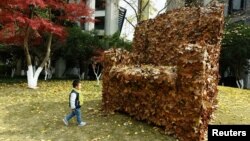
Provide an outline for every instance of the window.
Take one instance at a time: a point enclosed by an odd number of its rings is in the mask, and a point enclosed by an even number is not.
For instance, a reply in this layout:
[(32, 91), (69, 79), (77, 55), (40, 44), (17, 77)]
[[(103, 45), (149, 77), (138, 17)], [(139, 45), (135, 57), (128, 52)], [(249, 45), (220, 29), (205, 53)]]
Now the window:
[(105, 21), (105, 17), (97, 17), (95, 18), (96, 20), (95, 25), (95, 29), (98, 30), (104, 30), (105, 23), (104, 25)]
[(246, 0), (229, 0), (228, 14), (236, 14), (244, 12), (246, 7)]
[(96, 5), (95, 6), (96, 10), (104, 10), (105, 8), (105, 0), (96, 0)]
[[(80, 22), (80, 26), (81, 30), (86, 30), (85, 26), (86, 22)], [(84, 21), (85, 21), (85, 17), (81, 17), (81, 20)]]

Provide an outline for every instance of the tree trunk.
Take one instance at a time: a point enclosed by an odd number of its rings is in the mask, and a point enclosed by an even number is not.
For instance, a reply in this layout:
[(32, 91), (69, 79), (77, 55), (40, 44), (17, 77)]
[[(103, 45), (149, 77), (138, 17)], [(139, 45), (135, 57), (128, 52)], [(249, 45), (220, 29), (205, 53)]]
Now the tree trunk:
[(15, 74), (15, 68), (13, 66), (11, 69), (11, 78), (13, 78)]
[(99, 75), (96, 75), (97, 83), (98, 87), (100, 84), (100, 78), (102, 74), (101, 72)]
[(27, 74), (28, 86), (29, 88), (36, 89), (37, 88), (37, 84), (38, 78), (43, 68), (41, 68), (39, 67), (34, 73), (33, 68), (33, 67), (34, 66), (30, 65), (29, 64)]
[(235, 69), (236, 83), (238, 88), (243, 89), (244, 87), (244, 82), (242, 74), (242, 70), (243, 68), (239, 66), (241, 65), (235, 65)]
[(236, 79), (236, 83), (238, 88), (241, 89), (245, 88), (244, 87), (244, 80), (242, 79)]
[(138, 16), (138, 22), (149, 19), (149, 4), (150, 0), (138, 0), (138, 14), (139, 18)]
[(172, 10), (178, 8), (184, 7), (185, 5), (185, 1), (183, 0), (167, 0), (165, 4), (166, 10), (167, 11)]
[[(47, 51), (45, 56), (40, 66), (35, 70), (33, 67), (30, 54), (29, 51), (29, 45), (28, 43), (31, 30), (32, 30), (31, 27), (30, 28), (28, 24), (25, 32), (24, 43), (24, 48), (27, 64), (28, 67), (27, 74), (28, 87), (34, 89), (38, 88), (37, 87), (38, 78), (45, 65), (45, 64), (48, 60), (50, 55), (52, 39), (52, 33), (49, 34), (49, 37), (47, 45)], [(31, 10), (30, 18), (34, 17), (33, 16), (33, 7)], [(51, 12), (49, 9), (49, 16), (51, 19)]]
[[(48, 60), (50, 55), (51, 50), (52, 34), (53, 33), (50, 33), (48, 42), (47, 47), (47, 51), (42, 63), (41, 64), (36, 71), (35, 69), (34, 71), (31, 61), (31, 59), (28, 48), (28, 43), (26, 39), (26, 37), (24, 41), (26, 42), (24, 44), (25, 52), (27, 60), (28, 69), (27, 74), (28, 87), (34, 89), (38, 88), (37, 87), (38, 78), (43, 69), (43, 68), (45, 64)], [(28, 27), (27, 33), (28, 32), (30, 32)], [(26, 34), (29, 36), (29, 33)], [(27, 38), (28, 40), (28, 37)]]
[(32, 65), (31, 60), (30, 54), (29, 51), (29, 47), (28, 42), (29, 36), (31, 29), (30, 27), (27, 27), (26, 34), (24, 40), (24, 49), (27, 63), (27, 67), (28, 66)]
[[(102, 74), (100, 71), (100, 66), (96, 64), (92, 64), (92, 68), (96, 77), (98, 87), (100, 83), (100, 78)], [(96, 69), (97, 66), (97, 71)], [(98, 75), (98, 73), (99, 73), (99, 74)]]

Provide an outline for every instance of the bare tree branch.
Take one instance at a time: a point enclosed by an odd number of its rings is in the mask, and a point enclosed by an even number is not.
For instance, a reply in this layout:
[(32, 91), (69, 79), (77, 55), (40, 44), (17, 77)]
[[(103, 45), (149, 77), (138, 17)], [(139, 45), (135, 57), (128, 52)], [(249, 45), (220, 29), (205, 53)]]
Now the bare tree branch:
[[(40, 65), (41, 69), (42, 68), (44, 67), (46, 62), (48, 61), (50, 57), (51, 49), (52, 40), (53, 36), (51, 32), (49, 35), (49, 39), (48, 40), (46, 54), (41, 64)], [(51, 9), (49, 9), (49, 19), (51, 19)]]
[(167, 7), (168, 8), (172, 2), (174, 5), (178, 5), (178, 8), (181, 4), (182, 6), (183, 0), (166, 0), (165, 6), (160, 10), (158, 11), (157, 15), (159, 15), (164, 9), (165, 11)]
[(167, 0), (165, 6), (156, 14), (158, 15), (169, 6), (169, 4), (173, 1), (171, 0)]
[(50, 33), (48, 41), (47, 46), (46, 54), (42, 62), (39, 67), (43, 68), (44, 67), (46, 62), (49, 60), (51, 49), (52, 35), (52, 33)]
[(135, 28), (135, 25), (125, 17), (126, 21), (128, 21), (129, 24)]
[(132, 5), (132, 4), (127, 1), (128, 0), (122, 0), (125, 2), (132, 8), (135, 13), (137, 21), (138, 22), (139, 21), (139, 17), (137, 11)]

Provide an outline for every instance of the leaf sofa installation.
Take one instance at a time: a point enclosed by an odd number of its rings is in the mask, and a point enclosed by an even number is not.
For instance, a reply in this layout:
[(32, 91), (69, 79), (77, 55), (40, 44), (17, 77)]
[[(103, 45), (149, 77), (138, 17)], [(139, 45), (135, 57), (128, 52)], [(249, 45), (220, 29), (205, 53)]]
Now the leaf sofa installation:
[(102, 99), (103, 109), (107, 112), (113, 112), (118, 111), (127, 113), (137, 119), (146, 121), (164, 128), (166, 133), (173, 135), (182, 141), (195, 141), (204, 140), (204, 136), (213, 111), (215, 110), (217, 103), (216, 97), (218, 92), (217, 87), (219, 77), (218, 62), (224, 23), (223, 5), (218, 4), (213, 4), (208, 7), (186, 7), (170, 11), (160, 15), (154, 19), (150, 19), (139, 23), (136, 28), (131, 53), (121, 49), (111, 49), (105, 52), (104, 56), (103, 85)]

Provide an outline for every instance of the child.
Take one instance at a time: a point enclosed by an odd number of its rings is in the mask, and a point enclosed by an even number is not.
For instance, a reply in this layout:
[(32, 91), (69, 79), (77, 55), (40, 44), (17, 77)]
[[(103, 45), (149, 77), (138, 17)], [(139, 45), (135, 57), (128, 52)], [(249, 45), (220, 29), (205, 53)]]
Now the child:
[(71, 113), (66, 116), (63, 120), (64, 124), (67, 126), (69, 121), (72, 117), (76, 116), (77, 122), (78, 122), (78, 126), (85, 126), (86, 124), (86, 122), (82, 122), (81, 119), (81, 113), (80, 106), (81, 108), (80, 101), (80, 93), (81, 85), (80, 80), (74, 80), (72, 84), (73, 86), (73, 88), (70, 94), (69, 95), (69, 106), (71, 110)]

